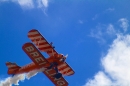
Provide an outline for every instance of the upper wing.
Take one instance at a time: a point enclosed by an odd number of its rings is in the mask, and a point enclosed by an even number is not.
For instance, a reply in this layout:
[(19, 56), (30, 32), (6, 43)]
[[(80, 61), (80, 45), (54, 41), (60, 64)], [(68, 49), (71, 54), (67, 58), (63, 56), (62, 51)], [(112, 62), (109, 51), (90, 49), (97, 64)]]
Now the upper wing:
[[(38, 68), (43, 68), (41, 67), (49, 66), (50, 65), (48, 61), (46, 59), (39, 51), (32, 43), (28, 43), (24, 44), (22, 48), (25, 52), (35, 64)], [(47, 70), (43, 70), (43, 73), (57, 86), (68, 86), (68, 82), (62, 77), (58, 79), (54, 78), (53, 75), (57, 73), (56, 72), (54, 69), (45, 69)]]
[(73, 69), (72, 69), (66, 62), (58, 66), (58, 70), (61, 71), (59, 72), (66, 76), (69, 76), (74, 74), (75, 73)]
[(49, 43), (47, 41), (40, 33), (38, 30), (32, 29), (34, 30), (30, 30), (28, 33), (28, 36), (31, 40), (37, 47), (38, 49), (44, 52), (47, 52), (49, 56), (51, 56), (55, 54), (58, 54), (54, 49), (52, 45)]

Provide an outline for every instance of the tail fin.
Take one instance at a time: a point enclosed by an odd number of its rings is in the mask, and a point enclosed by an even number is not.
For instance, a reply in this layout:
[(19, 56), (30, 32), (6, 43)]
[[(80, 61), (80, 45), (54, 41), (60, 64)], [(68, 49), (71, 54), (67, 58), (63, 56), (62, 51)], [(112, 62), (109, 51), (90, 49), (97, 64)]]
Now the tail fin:
[(13, 74), (14, 75), (16, 71), (20, 68), (22, 68), (15, 63), (7, 62), (6, 61), (6, 65), (8, 68), (8, 74)]

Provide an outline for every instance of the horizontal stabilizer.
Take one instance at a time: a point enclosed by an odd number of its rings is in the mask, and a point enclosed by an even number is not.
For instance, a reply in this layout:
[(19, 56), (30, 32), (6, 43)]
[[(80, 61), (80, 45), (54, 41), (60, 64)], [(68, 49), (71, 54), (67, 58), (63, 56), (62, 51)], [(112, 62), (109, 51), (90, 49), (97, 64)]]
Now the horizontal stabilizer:
[(20, 68), (22, 68), (15, 63), (7, 62), (6, 61), (6, 65), (8, 68), (8, 74), (15, 74), (16, 71)]

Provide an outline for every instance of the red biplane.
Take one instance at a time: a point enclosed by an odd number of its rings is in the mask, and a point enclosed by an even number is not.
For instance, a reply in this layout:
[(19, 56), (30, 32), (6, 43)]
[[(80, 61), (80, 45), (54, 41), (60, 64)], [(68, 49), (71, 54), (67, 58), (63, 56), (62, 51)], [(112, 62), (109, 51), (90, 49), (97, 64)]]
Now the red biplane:
[[(34, 30), (32, 30), (28, 32), (28, 36), (31, 40), (34, 43), (27, 42), (29, 43), (25, 43), (22, 47), (22, 48), (24, 51), (30, 58), (33, 62), (24, 66), (21, 67), (16, 64), (17, 63), (6, 62), (6, 66), (8, 67), (8, 74), (14, 75), (18, 74), (27, 73), (34, 70), (38, 70), (44, 68), (46, 69), (42, 71), (56, 86), (68, 86), (68, 82), (62, 77), (65, 76), (69, 76), (74, 74), (74, 72), (72, 68), (65, 62), (66, 58), (67, 57), (62, 54), (57, 53), (53, 46), (52, 47), (52, 43), (48, 43), (46, 39), (40, 34), (38, 30), (32, 29)], [(46, 52), (49, 56), (50, 57), (46, 58), (40, 53), (42, 52)]]

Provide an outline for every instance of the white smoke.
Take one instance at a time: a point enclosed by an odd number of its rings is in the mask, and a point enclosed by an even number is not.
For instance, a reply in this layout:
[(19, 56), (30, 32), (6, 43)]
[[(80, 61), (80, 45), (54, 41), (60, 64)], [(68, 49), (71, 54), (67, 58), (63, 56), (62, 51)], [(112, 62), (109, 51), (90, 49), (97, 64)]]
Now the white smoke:
[(18, 74), (20, 75), (16, 75), (12, 77), (9, 77), (4, 80), (0, 81), (0, 86), (12, 86), (12, 84), (19, 85), (18, 82), (21, 81), (25, 80), (25, 74)]
[(26, 74), (26, 77), (29, 81), (30, 78), (34, 76), (38, 73), (37, 70), (33, 70), (35, 71), (30, 71), (30, 72)]
[(42, 68), (38, 70), (36, 70), (30, 71), (30, 72), (26, 74), (26, 78), (29, 79), (34, 76), (39, 72), (43, 71), (47, 68)]
[(19, 85), (18, 82), (20, 81), (24, 81), (25, 79), (29, 79), (28, 80), (32, 77), (36, 75), (37, 73), (45, 70), (47, 68), (42, 68), (38, 70), (34, 70), (27, 73), (15, 75), (16, 76), (6, 78), (5, 80), (0, 80), (0, 86), (12, 86), (14, 84), (15, 85)]

